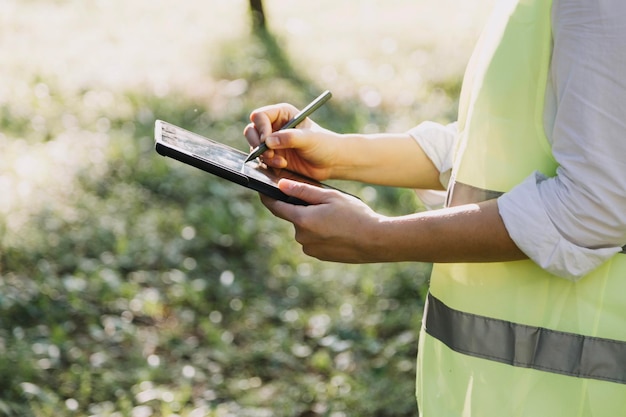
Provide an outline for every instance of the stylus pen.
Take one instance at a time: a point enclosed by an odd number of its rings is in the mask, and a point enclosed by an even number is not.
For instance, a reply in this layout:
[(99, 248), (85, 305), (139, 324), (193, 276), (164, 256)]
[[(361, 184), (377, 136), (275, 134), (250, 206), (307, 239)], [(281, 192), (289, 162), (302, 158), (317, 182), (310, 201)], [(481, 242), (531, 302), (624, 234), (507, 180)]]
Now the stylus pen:
[[(283, 126), (278, 130), (283, 130), (293, 128), (300, 124), (303, 120), (314, 112), (333, 96), (330, 91), (326, 90), (319, 96), (297, 114)], [(269, 149), (264, 141), (258, 147), (254, 148), (246, 159), (245, 163), (255, 159)]]

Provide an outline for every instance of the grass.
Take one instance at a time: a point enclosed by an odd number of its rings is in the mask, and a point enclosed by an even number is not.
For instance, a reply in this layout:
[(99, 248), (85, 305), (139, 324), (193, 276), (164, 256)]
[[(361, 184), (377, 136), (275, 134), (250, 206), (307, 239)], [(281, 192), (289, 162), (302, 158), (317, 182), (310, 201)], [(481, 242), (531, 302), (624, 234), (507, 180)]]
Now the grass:
[[(0, 3), (0, 60), (4, 65), (0, 86), (0, 322), (0, 415), (13, 416), (305, 416), (415, 416), (413, 384), (417, 334), (430, 266), (421, 264), (371, 265), (360, 266), (323, 263), (304, 256), (292, 240), (292, 228), (268, 214), (253, 193), (159, 156), (153, 151), (153, 120), (160, 118), (245, 149), (241, 133), (251, 109), (270, 102), (289, 101), (301, 106), (326, 87), (334, 92), (333, 100), (316, 114), (317, 121), (339, 131), (406, 130), (423, 119), (452, 120), (461, 72), (485, 9), (455, 2), (349, 1), (292, 4), (285, 0), (266, 1), (271, 36), (255, 37), (249, 33), (245, 2), (166, 1), (103, 2), (8, 0)], [(423, 209), (411, 191), (351, 184), (341, 184), (383, 213), (400, 214)]]

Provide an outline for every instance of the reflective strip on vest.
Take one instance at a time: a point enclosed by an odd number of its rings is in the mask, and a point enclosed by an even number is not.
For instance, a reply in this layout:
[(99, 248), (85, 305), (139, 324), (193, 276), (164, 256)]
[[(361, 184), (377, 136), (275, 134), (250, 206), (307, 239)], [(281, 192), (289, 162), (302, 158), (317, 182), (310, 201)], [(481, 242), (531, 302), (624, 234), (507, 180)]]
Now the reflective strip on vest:
[(626, 360), (626, 342), (585, 336), (538, 327), (528, 326), (454, 310), (429, 293), (425, 310), (425, 331), (456, 352), (472, 356), (499, 362), (514, 366), (534, 369), (571, 376), (594, 379), (626, 384), (626, 369), (622, 368)]
[[(626, 291), (626, 257), (620, 255), (613, 258), (577, 282), (555, 277), (530, 260), (507, 262), (435, 264), (431, 275), (430, 294), (421, 330), (416, 373), (416, 386), (420, 415), (426, 417), (551, 417), (556, 416), (601, 417), (626, 416), (626, 304), (623, 299)], [(447, 206), (469, 204), (495, 198), (519, 184), (536, 171), (550, 178), (557, 175), (558, 164), (552, 154), (544, 121), (554, 121), (557, 116), (545, 103), (548, 90), (553, 41), (551, 0), (498, 0), (466, 70), (459, 104), (458, 135), (452, 177), (454, 185)], [(560, 8), (570, 7), (565, 2), (555, 3)]]

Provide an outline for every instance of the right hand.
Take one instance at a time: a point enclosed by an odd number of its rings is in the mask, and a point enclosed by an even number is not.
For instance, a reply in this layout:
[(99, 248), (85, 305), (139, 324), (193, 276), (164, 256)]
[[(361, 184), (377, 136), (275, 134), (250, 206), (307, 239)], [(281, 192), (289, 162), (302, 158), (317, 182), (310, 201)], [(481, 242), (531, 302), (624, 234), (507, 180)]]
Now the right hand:
[(251, 147), (255, 147), (266, 141), (269, 150), (262, 155), (263, 162), (273, 168), (285, 168), (317, 180), (325, 180), (332, 177), (332, 169), (336, 162), (339, 142), (342, 140), (339, 134), (323, 128), (307, 118), (294, 129), (278, 130), (298, 113), (298, 109), (289, 104), (284, 103), (262, 107), (253, 111), (250, 116), (250, 122), (243, 131)]

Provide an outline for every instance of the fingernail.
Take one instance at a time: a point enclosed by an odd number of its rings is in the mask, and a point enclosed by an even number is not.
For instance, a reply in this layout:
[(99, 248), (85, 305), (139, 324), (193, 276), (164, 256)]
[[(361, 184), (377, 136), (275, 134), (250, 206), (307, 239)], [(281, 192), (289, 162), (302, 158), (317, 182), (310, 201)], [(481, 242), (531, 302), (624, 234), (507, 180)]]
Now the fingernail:
[(269, 136), (266, 140), (267, 145), (270, 147), (274, 147), (280, 144), (280, 142), (278, 138), (274, 136)]
[(287, 191), (293, 190), (295, 188), (296, 184), (292, 181), (287, 180), (285, 179), (281, 179), (279, 182), (279, 186), (282, 190)]

